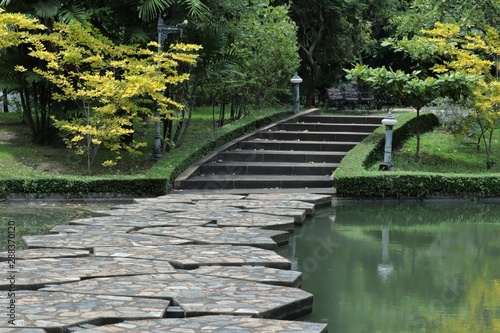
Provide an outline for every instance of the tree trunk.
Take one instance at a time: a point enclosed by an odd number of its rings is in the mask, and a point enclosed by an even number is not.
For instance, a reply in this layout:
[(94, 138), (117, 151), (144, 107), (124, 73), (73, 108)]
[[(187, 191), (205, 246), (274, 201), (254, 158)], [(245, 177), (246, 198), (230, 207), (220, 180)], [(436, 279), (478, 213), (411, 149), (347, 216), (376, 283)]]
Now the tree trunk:
[(305, 108), (309, 108), (316, 104), (315, 103), (315, 98), (317, 82), (318, 81), (319, 67), (316, 62), (312, 59), (312, 63), (308, 63), (311, 71), (311, 78), (308, 85), (306, 93)]
[(300, 47), (304, 52), (306, 56), (307, 63), (311, 71), (311, 76), (310, 81), (307, 88), (305, 106), (310, 107), (314, 105), (316, 88), (319, 74), (319, 67), (317, 63), (314, 58), (314, 53), (315, 49), (318, 44), (322, 39), (325, 28), (325, 21), (320, 10), (319, 16), (319, 20), (320, 24), (317, 32), (316, 37), (312, 43), (310, 41), (305, 30), (303, 33), (303, 43), (301, 43)]
[(3, 108), (3, 112), (7, 113), (9, 112), (8, 99), (8, 91), (5, 89), (3, 89), (2, 92)]

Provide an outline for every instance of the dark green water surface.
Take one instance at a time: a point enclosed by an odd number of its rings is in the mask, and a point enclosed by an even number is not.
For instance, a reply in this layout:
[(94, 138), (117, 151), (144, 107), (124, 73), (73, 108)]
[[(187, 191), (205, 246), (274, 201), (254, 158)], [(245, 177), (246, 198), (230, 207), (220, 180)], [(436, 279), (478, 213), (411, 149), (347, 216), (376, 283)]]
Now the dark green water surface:
[(341, 202), (334, 207), (318, 211), (315, 217), (296, 229), (289, 245), (277, 251), (292, 261), (294, 268), (303, 272), (303, 289), (314, 294), (314, 312), (301, 320), (329, 323), (329, 333), (376, 333), (437, 332), (489, 333), (500, 332), (500, 203), (457, 203), (441, 202), (429, 203), (365, 202), (361, 203)]
[(6, 251), (7, 247), (9, 234), (8, 227), (9, 223), (14, 226), (16, 245), (16, 249), (22, 249), (22, 236), (29, 235), (38, 235), (49, 234), (50, 229), (57, 225), (67, 224), (70, 220), (87, 217), (91, 215), (91, 210), (105, 209), (109, 208), (109, 205), (65, 204), (29, 204), (25, 205), (15, 204), (0, 204), (0, 251)]

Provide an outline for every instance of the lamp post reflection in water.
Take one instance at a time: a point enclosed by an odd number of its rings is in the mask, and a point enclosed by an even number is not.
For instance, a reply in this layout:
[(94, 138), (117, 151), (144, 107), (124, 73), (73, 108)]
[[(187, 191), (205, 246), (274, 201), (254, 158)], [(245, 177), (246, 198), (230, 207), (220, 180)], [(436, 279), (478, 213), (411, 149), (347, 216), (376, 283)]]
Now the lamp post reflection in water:
[(387, 281), (393, 271), (393, 265), (389, 261), (389, 227), (382, 227), (382, 262), (378, 265), (377, 270), (378, 275), (383, 282)]

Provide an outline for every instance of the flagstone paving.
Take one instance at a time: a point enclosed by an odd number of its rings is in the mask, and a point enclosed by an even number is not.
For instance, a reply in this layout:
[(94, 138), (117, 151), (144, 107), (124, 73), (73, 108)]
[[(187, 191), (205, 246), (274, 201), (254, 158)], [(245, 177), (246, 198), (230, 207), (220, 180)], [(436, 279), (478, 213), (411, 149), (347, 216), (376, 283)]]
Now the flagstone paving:
[(188, 212), (170, 214), (174, 217), (183, 218), (200, 218), (204, 217), (212, 219), (218, 227), (256, 227), (266, 229), (293, 230), (295, 224), (295, 220), (293, 217), (275, 216), (265, 214), (233, 211), (215, 210), (208, 210), (200, 208), (191, 210)]
[(46, 333), (46, 331), (42, 329), (24, 328), (2, 328), (1, 332), (4, 333)]
[(275, 207), (261, 207), (259, 208), (250, 208), (248, 212), (255, 213), (259, 213), (269, 215), (286, 216), (293, 217), (295, 224), (302, 224), (306, 217), (306, 209), (279, 208)]
[[(331, 203), (331, 196), (302, 193), (286, 193), (241, 195), (179, 192), (151, 199), (134, 199), (135, 204), (114, 206), (112, 210), (94, 212), (92, 218), (73, 220), (70, 224), (54, 227), (50, 235), (22, 237), (26, 250), (16, 250), (16, 326), (9, 325), (5, 319), (0, 320), (0, 332), (40, 333), (63, 332), (213, 332), (305, 332), (309, 333), (326, 332), (326, 325), (276, 319), (295, 319), (310, 312), (312, 308), (312, 295), (300, 289), (301, 273), (290, 269), (292, 262), (270, 250), (286, 243), (295, 225), (303, 223), (306, 213), (313, 214), (317, 208)], [(0, 276), (0, 290), (8, 291), (11, 286), (6, 270)], [(7, 292), (0, 292), (0, 305), (3, 309), (8, 304)], [(8, 253), (0, 253), (0, 265), (7, 265)]]
[(109, 278), (99, 278), (53, 286), (41, 289), (43, 291), (58, 291), (72, 293), (154, 298), (171, 300), (183, 309), (186, 317), (190, 317), (211, 314), (224, 314), (254, 316), (261, 318), (296, 318), (302, 315), (309, 313), (312, 307), (312, 295), (298, 288), (284, 287), (234, 279), (188, 274), (163, 274), (161, 275), (124, 276)]
[(230, 316), (205, 316), (196, 318), (176, 319), (147, 320), (139, 322), (125, 322), (117, 324), (104, 326), (98, 328), (85, 330), (81, 333), (117, 333), (142, 332), (169, 333), (173, 332), (194, 333), (213, 333), (217, 332), (222, 333), (239, 332), (246, 333), (250, 332), (273, 333), (293, 333), (297, 332), (304, 333), (327, 333), (326, 325), (313, 323), (276, 320), (270, 320)]
[(141, 259), (148, 259), (160, 261), (167, 261), (175, 267), (181, 269), (194, 269), (203, 266), (211, 266), (215, 265), (228, 266), (238, 266), (247, 265), (262, 266), (281, 269), (291, 269), (291, 262), (287, 259), (277, 254), (273, 251), (249, 246), (215, 245), (193, 245), (189, 246), (179, 245), (166, 245), (164, 246), (140, 246), (132, 247), (128, 246), (116, 247), (109, 246), (103, 247), (96, 247), (94, 251), (96, 256), (105, 257), (115, 257)]
[(135, 227), (131, 227), (108, 225), (97, 226), (95, 225), (60, 225), (53, 227), (49, 232), (53, 234), (62, 233), (76, 233), (95, 234), (100, 234), (121, 233), (128, 233), (135, 230)]
[(163, 227), (147, 228), (136, 231), (140, 234), (145, 234), (165, 236), (176, 237), (187, 240), (192, 241), (197, 244), (218, 244), (241, 245), (248, 245), (266, 249), (273, 249), (280, 245), (284, 245), (288, 243), (289, 234), (287, 231), (269, 230), (254, 228), (232, 227), (223, 228), (213, 227), (212, 228), (191, 226), (185, 227)]
[[(90, 251), (86, 250), (59, 249), (37, 248), (39, 249), (34, 249), (20, 250), (16, 251), (15, 255), (17, 260), (28, 259), (55, 258), (83, 257), (90, 256)], [(4, 252), (0, 254), (0, 261), (8, 261), (8, 253)]]
[(23, 236), (23, 242), (26, 248), (59, 248), (82, 249), (87, 249), (92, 250), (97, 247), (110, 246), (129, 246), (133, 247), (140, 246), (151, 246), (169, 244), (186, 244), (193, 243), (188, 241), (177, 238), (147, 235), (132, 234), (124, 233), (111, 233), (99, 234), (85, 233), (85, 237), (80, 234), (58, 234), (34, 236)]
[(110, 227), (113, 226), (122, 226), (126, 227), (128, 226), (136, 228), (158, 227), (169, 226), (204, 226), (213, 223), (213, 221), (209, 219), (176, 218), (169, 215), (165, 216), (105, 216), (74, 220), (69, 222), (70, 225), (106, 226)]
[(248, 194), (246, 197), (247, 200), (266, 200), (270, 201), (279, 200), (286, 200), (299, 201), (313, 203), (318, 207), (330, 206), (332, 203), (332, 195), (327, 195), (315, 194), (304, 192), (306, 193), (278, 193), (280, 192), (271, 194), (265, 193), (256, 193)]
[[(170, 304), (168, 300), (151, 299), (135, 297), (120, 297), (116, 296), (53, 292), (29, 291), (18, 291), (16, 295), (16, 306), (17, 310), (15, 322), (17, 327), (40, 328), (57, 332), (65, 332), (63, 328), (83, 323), (91, 323), (95, 325), (104, 324), (111, 319), (115, 321), (162, 318)], [(0, 303), (4, 309), (9, 299), (0, 296)]]
[(267, 200), (240, 200), (232, 203), (229, 205), (236, 207), (249, 209), (252, 208), (263, 208), (267, 207), (268, 208), (272, 207), (279, 208), (302, 209), (305, 209), (307, 215), (311, 216), (314, 214), (315, 206), (313, 203), (310, 203), (298, 201), (292, 201), (271, 200), (273, 201)]
[(193, 274), (197, 274), (211, 276), (225, 277), (275, 285), (294, 287), (299, 287), (301, 283), (301, 273), (293, 270), (286, 270), (257, 266), (204, 266), (196, 269), (188, 271)]
[[(167, 261), (139, 259), (95, 257), (81, 257), (77, 258), (51, 258), (20, 260), (16, 261), (16, 287), (20, 289), (28, 289), (32, 290), (48, 284), (65, 283), (90, 278), (112, 276), (126, 276), (146, 274), (165, 273), (175, 272), (175, 270)], [(10, 286), (8, 277), (10, 273), (4, 272), (0, 272), (0, 290), (8, 290)]]

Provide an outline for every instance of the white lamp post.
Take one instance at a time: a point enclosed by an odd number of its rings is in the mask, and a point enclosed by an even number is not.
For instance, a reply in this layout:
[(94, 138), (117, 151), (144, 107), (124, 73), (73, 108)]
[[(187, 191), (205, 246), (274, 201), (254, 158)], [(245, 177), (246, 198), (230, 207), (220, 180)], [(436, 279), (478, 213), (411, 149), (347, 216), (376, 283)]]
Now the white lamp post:
[(384, 161), (380, 165), (380, 170), (386, 170), (393, 171), (395, 166), (392, 164), (392, 146), (393, 128), (398, 122), (392, 115), (389, 110), (387, 117), (382, 120), (382, 124), (386, 126), (386, 130), (384, 156)]
[(290, 81), (294, 86), (294, 109), (296, 113), (298, 113), (300, 108), (300, 97), (299, 86), (303, 81), (303, 79), (299, 76), (296, 73), (290, 80)]
[[(182, 23), (178, 24), (174, 27), (165, 25), (163, 20), (160, 15), (158, 18), (158, 23), (157, 27), (158, 35), (158, 42), (159, 46), (158, 48), (158, 52), (162, 52), (162, 46), (169, 34), (174, 33), (179, 33), (181, 37), (184, 29), (187, 24), (187, 20), (184, 20)], [(160, 120), (155, 122), (154, 136), (153, 159), (161, 159), (162, 155), (161, 129), (161, 124)], [(155, 116), (159, 117), (158, 109), (158, 105), (156, 105)]]

